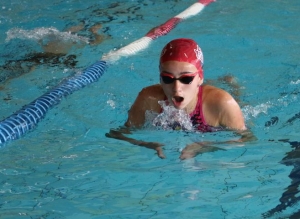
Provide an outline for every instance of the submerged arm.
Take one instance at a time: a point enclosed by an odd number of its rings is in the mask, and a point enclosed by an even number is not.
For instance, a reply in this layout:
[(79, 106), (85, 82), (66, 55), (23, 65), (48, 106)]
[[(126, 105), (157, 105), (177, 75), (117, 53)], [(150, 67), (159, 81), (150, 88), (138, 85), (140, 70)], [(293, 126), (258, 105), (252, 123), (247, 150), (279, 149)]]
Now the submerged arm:
[(105, 134), (106, 137), (113, 138), (131, 143), (131, 144), (152, 149), (156, 151), (158, 156), (163, 159), (165, 158), (165, 156), (161, 147), (164, 145), (156, 142), (147, 142), (130, 138), (124, 135), (125, 134), (130, 134), (130, 132), (128, 128), (120, 128), (122, 129), (115, 130), (111, 129), (110, 132)]
[(117, 130), (111, 129), (109, 133), (106, 133), (106, 137), (114, 138), (116, 139), (125, 141), (138, 146), (144, 147), (155, 150), (160, 158), (165, 158), (161, 146), (164, 145), (156, 142), (147, 142), (130, 138), (123, 134), (130, 134), (129, 128), (133, 127), (134, 128), (139, 128), (143, 126), (145, 122), (145, 114), (147, 110), (156, 112), (160, 112), (160, 106), (158, 102), (162, 97), (163, 92), (160, 85), (154, 85), (145, 88), (139, 93), (134, 103), (128, 112), (128, 118), (125, 124), (126, 127), (121, 128)]
[(224, 127), (225, 130), (233, 131), (237, 133), (240, 137), (239, 139), (222, 142), (206, 142), (194, 143), (186, 146), (186, 147), (182, 152), (180, 158), (185, 159), (190, 158), (202, 153), (208, 152), (212, 152), (218, 150), (225, 150), (215, 146), (215, 145), (228, 144), (234, 144), (239, 145), (244, 142), (248, 142), (256, 140), (256, 138), (251, 131), (247, 129), (244, 121), (244, 117), (240, 108), (238, 104), (230, 94), (225, 91), (221, 89), (215, 88), (211, 86), (205, 86), (206, 94), (204, 98), (204, 113), (206, 121), (209, 125), (216, 127)]
[(246, 129), (248, 130), (236, 131), (236, 132), (241, 138), (236, 140), (232, 140), (219, 142), (207, 142), (209, 141), (203, 142), (197, 142), (187, 145), (182, 151), (180, 157), (182, 160), (191, 158), (203, 153), (209, 152), (213, 152), (219, 150), (226, 150), (224, 149), (219, 147), (213, 146), (216, 145), (226, 144), (237, 145), (241, 145), (241, 143), (247, 142), (251, 142), (257, 140), (257, 139), (251, 131), (252, 130)]

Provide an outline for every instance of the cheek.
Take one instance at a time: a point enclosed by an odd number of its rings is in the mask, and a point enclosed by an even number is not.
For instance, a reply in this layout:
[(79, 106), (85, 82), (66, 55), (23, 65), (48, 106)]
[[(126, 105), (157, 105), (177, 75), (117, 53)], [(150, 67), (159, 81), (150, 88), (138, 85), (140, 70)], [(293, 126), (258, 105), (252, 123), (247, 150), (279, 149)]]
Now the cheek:
[(167, 95), (169, 95), (167, 94), (171, 92), (171, 86), (166, 85), (162, 83), (161, 84), (162, 88), (166, 96)]
[(198, 84), (196, 84), (192, 86), (187, 89), (186, 91), (186, 93), (187, 91), (192, 99), (194, 95), (198, 93), (198, 88), (199, 90)]
[(185, 92), (186, 90), (186, 92), (190, 98), (191, 99), (193, 99), (195, 95), (197, 95), (199, 90), (199, 86), (198, 86), (201, 81), (199, 83), (198, 80), (197, 80), (189, 86), (187, 86)]

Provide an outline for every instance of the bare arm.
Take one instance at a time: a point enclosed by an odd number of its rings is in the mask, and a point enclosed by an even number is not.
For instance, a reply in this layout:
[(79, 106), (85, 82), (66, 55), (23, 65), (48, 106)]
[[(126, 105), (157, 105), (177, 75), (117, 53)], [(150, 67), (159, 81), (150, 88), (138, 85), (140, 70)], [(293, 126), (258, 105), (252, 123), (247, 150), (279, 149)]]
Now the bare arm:
[(245, 127), (244, 117), (240, 108), (237, 102), (230, 96), (220, 103), (220, 108), (219, 121), (221, 126), (225, 127), (229, 129), (238, 130), (240, 131), (248, 129)]
[(161, 107), (158, 103), (159, 100), (163, 100), (164, 96), (164, 94), (162, 89), (160, 85), (155, 85), (144, 88), (140, 93), (139, 93), (134, 103), (128, 112), (128, 118), (125, 124), (125, 126), (130, 127), (134, 127), (139, 128), (143, 126), (145, 122), (145, 114), (147, 110), (159, 113), (161, 111)]
[(116, 139), (125, 141), (138, 146), (144, 147), (155, 150), (160, 158), (166, 158), (161, 147), (164, 145), (157, 142), (147, 142), (130, 138), (123, 134), (131, 134), (129, 128), (131, 127), (136, 128), (140, 128), (144, 125), (145, 121), (145, 114), (147, 110), (156, 112), (160, 112), (160, 106), (158, 103), (159, 100), (163, 99), (164, 95), (160, 85), (155, 85), (148, 87), (144, 88), (138, 95), (134, 103), (128, 112), (128, 118), (125, 124), (126, 127), (121, 128), (117, 129), (111, 129), (109, 133), (106, 133), (106, 137), (114, 138)]
[(187, 159), (195, 156), (202, 153), (208, 152), (212, 152), (218, 150), (225, 150), (215, 146), (215, 145), (228, 144), (240, 144), (244, 142), (256, 141), (256, 138), (250, 130), (246, 128), (243, 115), (241, 110), (238, 104), (230, 94), (223, 90), (216, 88), (212, 86), (205, 86), (206, 92), (203, 100), (204, 106), (203, 108), (206, 121), (208, 124), (216, 127), (221, 126), (229, 130), (235, 131), (240, 137), (238, 140), (233, 140), (222, 142), (196, 142), (186, 146), (181, 153), (180, 159)]
[(106, 137), (113, 138), (131, 143), (131, 144), (152, 149), (156, 151), (158, 156), (159, 157), (163, 159), (165, 158), (165, 156), (161, 147), (164, 145), (156, 142), (147, 142), (130, 138), (124, 135), (125, 134), (130, 134), (130, 133), (129, 129), (119, 128), (121, 129), (115, 130), (111, 129), (110, 132), (105, 134)]
[(203, 142), (197, 142), (187, 145), (182, 151), (180, 157), (182, 160), (191, 158), (203, 153), (212, 152), (219, 150), (223, 150), (225, 149), (215, 146), (218, 145), (230, 144), (233, 145), (239, 145), (244, 142), (249, 142), (254, 141), (257, 139), (249, 129), (248, 130), (240, 131), (236, 131), (237, 134), (241, 136), (241, 138), (237, 140), (233, 140), (220, 142), (207, 142), (209, 141)]
[(247, 129), (245, 125), (244, 118), (240, 107), (233, 97), (227, 92), (221, 89), (211, 86), (207, 85), (204, 87), (203, 104), (203, 112), (207, 123), (212, 126), (217, 127), (221, 126), (229, 129), (236, 130), (245, 130)]

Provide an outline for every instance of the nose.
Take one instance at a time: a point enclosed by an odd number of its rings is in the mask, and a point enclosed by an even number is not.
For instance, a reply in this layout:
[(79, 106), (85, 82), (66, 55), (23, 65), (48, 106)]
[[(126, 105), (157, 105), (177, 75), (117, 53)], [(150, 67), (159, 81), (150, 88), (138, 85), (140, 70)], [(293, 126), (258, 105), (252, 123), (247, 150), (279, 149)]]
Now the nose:
[(182, 87), (182, 83), (178, 80), (175, 80), (173, 83), (173, 90), (174, 92), (178, 92), (181, 91)]

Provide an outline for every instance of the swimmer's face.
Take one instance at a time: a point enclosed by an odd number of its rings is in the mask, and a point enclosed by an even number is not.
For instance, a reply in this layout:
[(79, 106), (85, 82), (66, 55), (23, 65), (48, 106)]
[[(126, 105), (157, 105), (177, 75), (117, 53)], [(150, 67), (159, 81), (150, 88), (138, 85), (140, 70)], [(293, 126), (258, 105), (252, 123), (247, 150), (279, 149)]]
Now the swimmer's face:
[[(200, 78), (197, 68), (194, 65), (187, 62), (172, 61), (168, 61), (160, 64), (160, 74), (165, 76), (169, 76), (171, 79), (165, 83), (161, 76), (160, 78), (160, 82), (170, 104), (174, 105), (175, 108), (180, 109), (186, 109), (187, 112), (190, 113), (193, 111), (196, 105), (197, 101), (198, 90), (198, 86), (203, 83), (203, 79)], [(172, 78), (177, 79), (183, 78), (180, 80), (175, 80), (172, 82)], [(194, 76), (193, 80), (189, 84), (188, 82), (193, 78), (190, 78)]]

